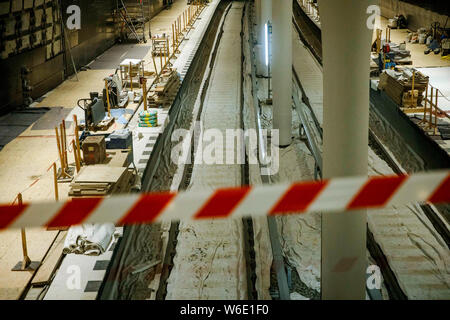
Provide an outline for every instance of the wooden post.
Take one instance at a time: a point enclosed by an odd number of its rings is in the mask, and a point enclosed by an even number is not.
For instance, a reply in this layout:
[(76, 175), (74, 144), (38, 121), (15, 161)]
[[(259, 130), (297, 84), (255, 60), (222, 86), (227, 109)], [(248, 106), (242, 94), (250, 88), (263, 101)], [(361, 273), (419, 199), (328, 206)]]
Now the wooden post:
[[(35, 270), (39, 267), (40, 263), (40, 262), (35, 261), (31, 261), (28, 255), (26, 236), (25, 228), (21, 228), (22, 252), (23, 250), (23, 259), (17, 263), (16, 264), (11, 270), (12, 271), (31, 271)], [(17, 197), (18, 202), (18, 206), (23, 206), (22, 198), (22, 194), (20, 192)]]
[(65, 164), (66, 168), (68, 168), (68, 164), (67, 153), (66, 154), (67, 148), (67, 143), (66, 128), (65, 121), (63, 118), (62, 123), (62, 128), (63, 142), (64, 146), (63, 149), (65, 153)]
[(432, 120), (433, 104), (433, 88), (430, 84), (430, 113), (429, 117), (428, 124), (427, 128), (431, 128)]
[(416, 105), (414, 98), (415, 99), (414, 89), (415, 77), (415, 70), (413, 70), (412, 81), (412, 87), (411, 91), (412, 99), (412, 106), (415, 107)]
[(176, 39), (177, 47), (179, 43), (179, 32), (178, 17), (175, 22), (175, 27)]
[[(30, 258), (28, 256), (25, 228), (21, 228), (22, 247), (23, 251), (23, 257), (22, 266), (21, 264), (22, 269), (25, 269), (31, 262)], [(22, 195), (23, 194), (19, 193), (17, 198), (18, 200), (18, 205), (21, 206), (23, 205), (22, 196)]]
[(423, 119), (418, 123), (421, 124), (425, 124), (426, 122), (427, 107), (428, 91), (428, 83), (427, 81), (425, 92), (424, 106), (424, 110)]
[(157, 76), (158, 78), (158, 72), (157, 67), (154, 56), (152, 56), (153, 66), (154, 64), (155, 73)]
[(108, 116), (109, 118), (111, 117), (110, 108), (111, 110), (109, 95), (108, 81), (107, 79), (103, 80), (105, 81), (106, 97), (107, 101), (107, 106)]
[(147, 111), (147, 95), (146, 84), (147, 80), (144, 76), (144, 78), (142, 78), (143, 93), (144, 109), (145, 111)]
[(164, 49), (164, 67), (167, 63), (167, 59), (166, 48), (166, 42), (164, 42), (163, 51)]
[(66, 163), (65, 154), (63, 138), (63, 127), (61, 122), (60, 127), (60, 138), (61, 150), (62, 160), (61, 164), (62, 176), (65, 176), (66, 172)]
[(58, 132), (58, 128), (56, 126), (55, 129), (57, 145), (61, 167), (62, 173), (64, 170), (64, 162), (62, 150), (60, 143), (61, 142), (59, 136)]
[(57, 174), (56, 163), (57, 162), (53, 163), (53, 167), (54, 183), (54, 189), (55, 197), (55, 201), (58, 201), (59, 199), (58, 191)]
[(76, 147), (75, 142), (75, 140), (72, 140), (72, 145), (74, 157), (75, 162), (76, 166), (77, 174), (80, 170), (80, 162), (78, 156)]
[(173, 52), (175, 52), (175, 35), (174, 28), (174, 24), (172, 24), (172, 38)]
[(170, 66), (170, 50), (169, 37), (167, 37), (166, 40), (167, 56), (167, 60)]
[(130, 86), (130, 90), (133, 91), (133, 87), (132, 74), (132, 63), (130, 62), (129, 70)]
[(162, 70), (163, 68), (163, 55), (160, 49), (159, 54), (160, 58), (160, 62), (161, 72), (164, 70)]
[(76, 144), (76, 150), (78, 158), (81, 164), (82, 159), (81, 156), (80, 146), (79, 135), (78, 127), (77, 116), (74, 114), (73, 116), (75, 128), (74, 127), (74, 132)]
[(178, 43), (178, 38), (177, 34), (178, 36), (177, 23), (177, 18), (174, 22), (175, 38), (177, 45)]
[(438, 90), (439, 92), (438, 88), (436, 88), (435, 103), (435, 116), (434, 120), (435, 118), (434, 129), (433, 134), (436, 135), (437, 135), (437, 125), (438, 109)]
[(377, 36), (376, 43), (376, 51), (378, 55), (380, 53), (381, 45), (381, 39), (382, 31), (381, 29), (377, 29), (376, 32)]
[[(65, 168), (67, 169), (69, 168), (68, 163), (68, 161), (67, 150), (65, 150), (65, 155), (64, 155), (66, 160), (66, 164)], [(65, 174), (69, 177), (70, 177), (69, 173), (65, 172)]]

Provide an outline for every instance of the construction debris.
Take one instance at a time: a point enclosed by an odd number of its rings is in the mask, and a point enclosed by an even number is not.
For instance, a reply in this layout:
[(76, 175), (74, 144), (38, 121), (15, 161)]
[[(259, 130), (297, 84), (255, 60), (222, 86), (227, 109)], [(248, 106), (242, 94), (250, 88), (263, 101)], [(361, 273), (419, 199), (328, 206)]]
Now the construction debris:
[[(413, 71), (410, 69), (406, 69), (401, 72), (397, 72), (392, 70), (385, 70), (380, 76), (380, 81), (378, 87), (380, 90), (384, 90), (389, 97), (397, 104), (400, 106), (403, 106), (404, 94), (412, 90), (413, 83), (412, 79)], [(416, 106), (421, 105), (423, 98), (423, 94), (426, 88), (429, 78), (425, 76), (419, 72), (415, 72), (414, 83), (414, 97), (416, 97)]]
[(129, 192), (135, 181), (135, 177), (134, 170), (123, 167), (113, 167), (105, 165), (94, 165), (82, 167), (78, 175), (74, 179), (70, 185), (69, 196), (75, 197), (90, 196), (104, 196), (112, 194), (126, 193)]
[(148, 100), (148, 107), (151, 108), (169, 107), (172, 103), (175, 98), (179, 88), (181, 84), (179, 76), (175, 69), (170, 69), (163, 73), (159, 79), (160, 81), (155, 87), (150, 90)]

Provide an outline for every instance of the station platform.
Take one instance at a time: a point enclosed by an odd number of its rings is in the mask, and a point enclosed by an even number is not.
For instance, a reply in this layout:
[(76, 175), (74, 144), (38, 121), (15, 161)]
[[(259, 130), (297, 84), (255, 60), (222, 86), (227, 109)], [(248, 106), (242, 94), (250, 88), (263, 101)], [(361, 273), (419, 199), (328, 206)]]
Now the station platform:
[[(151, 43), (138, 44), (116, 44), (86, 66), (82, 71), (78, 71), (78, 80), (73, 76), (32, 104), (31, 109), (49, 108), (52, 116), (44, 121), (30, 119), (28, 123), (19, 123), (24, 129), (15, 136), (7, 137), (8, 141), (0, 152), (0, 160), (2, 164), (0, 171), (0, 200), (4, 203), (12, 202), (18, 193), (22, 193), (24, 202), (54, 199), (53, 176), (51, 165), (59, 159), (55, 138), (54, 125), (66, 118), (67, 136), (69, 142), (74, 138), (72, 117), (75, 113), (79, 119), (84, 119), (84, 112), (76, 106), (78, 99), (89, 97), (89, 92), (101, 92), (104, 87), (104, 78), (113, 74), (121, 61), (126, 58), (135, 59), (143, 59), (145, 71), (154, 72)], [(0, 232), (0, 299), (13, 299), (26, 298), (23, 291), (32, 284), (35, 278), (48, 279), (60, 261), (66, 231), (52, 231), (34, 228), (26, 230), (29, 255), (32, 261), (38, 261), (42, 263), (37, 272), (14, 272), (10, 270), (22, 257), (21, 239), (20, 230), (8, 230)], [(153, 148), (149, 140), (154, 141), (169, 121), (168, 110), (158, 110), (160, 127), (156, 128), (138, 128), (135, 115), (143, 109), (143, 104), (129, 103), (119, 117), (107, 132), (126, 127), (133, 131), (134, 149), (134, 163), (143, 169)], [(187, 36), (179, 46), (180, 53), (174, 62), (174, 66), (182, 79), (188, 68), (213, 13), (218, 1), (211, 1)], [(188, 8), (185, 0), (175, 0), (169, 9), (162, 11), (149, 22), (153, 34), (172, 34), (171, 23)], [(59, 294), (53, 295), (50, 290), (49, 298), (68, 299), (95, 299), (97, 292), (85, 295), (84, 287), (64, 295), (64, 290), (58, 290)], [(98, 260), (106, 260), (101, 255), (95, 259), (86, 256), (70, 254), (72, 263), (76, 262), (82, 265), (89, 265)], [(58, 183), (59, 199), (63, 200), (68, 197), (69, 183)], [(42, 288), (28, 292), (28, 298), (43, 298)], [(157, 71), (161, 69), (160, 60), (155, 58)], [(61, 286), (60, 277), (56, 277), (56, 285)], [(69, 149), (69, 163), (73, 157)], [(22, 115), (17, 115), (16, 120)], [(105, 252), (110, 257), (111, 253)]]

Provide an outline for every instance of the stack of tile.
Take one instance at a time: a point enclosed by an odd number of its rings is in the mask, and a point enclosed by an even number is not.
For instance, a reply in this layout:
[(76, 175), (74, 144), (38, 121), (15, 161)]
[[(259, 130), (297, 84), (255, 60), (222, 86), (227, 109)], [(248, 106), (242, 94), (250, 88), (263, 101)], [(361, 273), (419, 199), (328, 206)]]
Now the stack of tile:
[(134, 182), (135, 178), (133, 170), (122, 167), (113, 167), (105, 165), (92, 165), (83, 167), (82, 167), (80, 171), (70, 184), (69, 196), (73, 197), (94, 196), (103, 196), (111, 194), (124, 193), (129, 192)]

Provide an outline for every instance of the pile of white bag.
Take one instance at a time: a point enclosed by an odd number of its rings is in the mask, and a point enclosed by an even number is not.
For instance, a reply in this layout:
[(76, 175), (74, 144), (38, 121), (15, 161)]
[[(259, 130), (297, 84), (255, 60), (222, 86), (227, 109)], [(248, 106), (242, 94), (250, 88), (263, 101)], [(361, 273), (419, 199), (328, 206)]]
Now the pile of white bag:
[(68, 254), (72, 253), (76, 254), (95, 255), (99, 255), (105, 252), (114, 240), (115, 226), (111, 223), (107, 223), (105, 224), (86, 224), (78, 226), (74, 226), (69, 229), (65, 239), (63, 251), (64, 254)]

